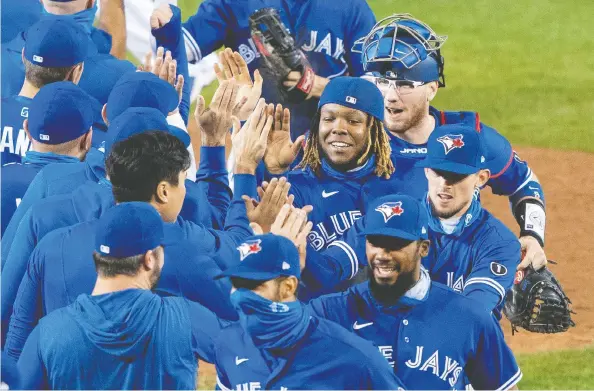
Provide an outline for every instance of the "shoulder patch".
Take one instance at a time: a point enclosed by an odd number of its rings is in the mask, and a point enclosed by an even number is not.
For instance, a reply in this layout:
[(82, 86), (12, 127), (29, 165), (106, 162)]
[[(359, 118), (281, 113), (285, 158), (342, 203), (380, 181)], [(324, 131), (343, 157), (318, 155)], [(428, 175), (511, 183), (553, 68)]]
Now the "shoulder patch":
[(499, 263), (495, 262), (491, 262), (490, 267), (490, 269), (493, 274), (497, 276), (502, 276), (506, 275), (508, 271), (507, 269), (508, 268), (503, 265)]

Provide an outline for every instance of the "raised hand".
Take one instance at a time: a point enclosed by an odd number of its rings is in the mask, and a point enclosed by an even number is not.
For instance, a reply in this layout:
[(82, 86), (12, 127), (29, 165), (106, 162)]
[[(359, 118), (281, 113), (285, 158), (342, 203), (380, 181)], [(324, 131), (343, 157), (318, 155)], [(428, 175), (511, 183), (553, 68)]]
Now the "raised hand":
[(271, 227), (275, 220), (283, 205), (287, 204), (292, 205), (294, 195), (288, 195), (291, 185), (287, 180), (283, 177), (279, 179), (274, 178), (263, 188), (259, 189), (260, 202), (259, 202), (245, 195), (241, 196), (246, 205), (248, 218), (250, 222), (258, 223), (264, 232), (269, 232)]
[(236, 99), (239, 89), (238, 83), (233, 79), (226, 81), (221, 81), (208, 108), (205, 107), (205, 101), (203, 97), (199, 96), (194, 115), (196, 121), (201, 130), (202, 146), (224, 146), (227, 134), (232, 125), (232, 118), (238, 114), (247, 101), (247, 97), (238, 101)]
[(155, 58), (153, 62), (153, 55), (152, 51), (147, 53), (142, 64), (137, 67), (139, 71), (149, 72), (154, 74), (174, 87), (178, 94), (180, 102), (181, 100), (184, 82), (184, 78), (181, 74), (176, 76), (177, 70), (177, 61), (173, 59), (170, 51), (165, 51), (163, 47), (158, 47)]
[(271, 228), (270, 232), (274, 234), (286, 237), (293, 242), (299, 251), (300, 259), (300, 266), (302, 271), (305, 266), (307, 242), (307, 237), (313, 227), (313, 223), (307, 220), (307, 215), (313, 209), (310, 205), (300, 209), (285, 204), (281, 209)]
[(151, 29), (158, 29), (169, 23), (173, 16), (173, 12), (169, 4), (165, 3), (159, 6), (159, 7), (155, 9), (151, 15), (150, 20)]
[(273, 105), (266, 105), (265, 99), (260, 99), (255, 109), (241, 128), (239, 119), (234, 116), (233, 123), (232, 143), (235, 159), (234, 174), (240, 174), (245, 173), (250, 174), (254, 174), (257, 167), (263, 157), (267, 147), (268, 136), (273, 124)]
[(264, 156), (264, 162), (268, 171), (273, 174), (281, 174), (287, 171), (296, 158), (300, 151), (305, 137), (304, 135), (300, 136), (292, 143), (290, 133), (290, 112), (288, 108), (283, 109), (283, 105), (277, 104), (274, 113), (274, 123), (273, 130), (269, 133), (268, 142), (268, 147)]
[(240, 90), (236, 99), (240, 100), (247, 97), (246, 103), (238, 114), (240, 120), (245, 121), (254, 109), (262, 93), (262, 86), (263, 80), (258, 70), (254, 71), (254, 81), (252, 81), (247, 64), (243, 58), (238, 52), (233, 52), (229, 47), (219, 54), (220, 65), (215, 63), (214, 67), (215, 73), (219, 82), (226, 80), (235, 79), (240, 86)]

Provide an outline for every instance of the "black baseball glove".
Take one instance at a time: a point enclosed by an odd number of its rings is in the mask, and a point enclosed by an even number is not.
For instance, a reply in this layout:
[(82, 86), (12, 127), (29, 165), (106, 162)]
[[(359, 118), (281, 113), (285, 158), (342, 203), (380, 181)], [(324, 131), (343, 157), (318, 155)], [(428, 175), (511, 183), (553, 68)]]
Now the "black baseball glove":
[(571, 318), (572, 311), (570, 307), (571, 301), (564, 292), (561, 286), (550, 270), (545, 267), (537, 271), (529, 268), (524, 271), (518, 271), (513, 287), (507, 292), (503, 312), (510, 321), (512, 326), (512, 335), (520, 327), (532, 332), (543, 333), (557, 333), (567, 331), (570, 326), (574, 328), (575, 324)]
[[(277, 10), (273, 8), (263, 8), (253, 13), (249, 19), (251, 35), (261, 57), (265, 73), (273, 76), (276, 80), (282, 97), (286, 100), (297, 103), (306, 99), (314, 86), (315, 74), (303, 52), (296, 47), (294, 39), (281, 20)], [(283, 82), (291, 71), (300, 72), (302, 76), (295, 87), (288, 88), (283, 86)]]

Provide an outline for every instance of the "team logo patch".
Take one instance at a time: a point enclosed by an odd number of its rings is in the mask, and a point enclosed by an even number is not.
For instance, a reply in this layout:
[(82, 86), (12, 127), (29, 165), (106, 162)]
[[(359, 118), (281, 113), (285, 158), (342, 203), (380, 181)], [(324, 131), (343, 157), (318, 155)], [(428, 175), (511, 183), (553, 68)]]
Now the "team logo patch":
[(43, 63), (44, 59), (42, 56), (33, 55), (33, 57), (32, 57), (34, 62)]
[(376, 208), (375, 210), (381, 213), (384, 219), (386, 224), (391, 218), (395, 216), (399, 216), (403, 214), (404, 210), (402, 207), (402, 202), (398, 201), (399, 202), (388, 202), (384, 203)]
[(502, 276), (506, 275), (508, 271), (506, 267), (503, 265), (496, 262), (491, 262), (490, 267), (492, 273), (497, 276)]
[(351, 96), (346, 96), (346, 102), (348, 103), (355, 104), (357, 103), (357, 99)]
[(44, 134), (40, 134), (39, 136), (40, 140), (47, 141), (51, 140), (50, 139), (49, 135)]
[(289, 264), (285, 261), (283, 261), (282, 266), (282, 270), (289, 270), (290, 268), (290, 264)]
[(105, 245), (100, 245), (100, 251), (105, 254), (109, 254), (110, 252), (110, 247)]
[(285, 313), (289, 311), (289, 307), (285, 304), (278, 302), (272, 302), (269, 307), (270, 307), (270, 310), (274, 313)]
[(237, 249), (239, 251), (240, 255), (240, 261), (243, 261), (247, 256), (260, 252), (262, 249), (261, 245), (261, 241), (259, 238), (258, 240), (254, 240), (245, 242), (240, 245)]
[(449, 135), (442, 136), (436, 139), (444, 146), (445, 153), (446, 155), (451, 151), (454, 149), (458, 148), (462, 148), (465, 144), (463, 140), (463, 136), (461, 135), (455, 135), (447, 134)]

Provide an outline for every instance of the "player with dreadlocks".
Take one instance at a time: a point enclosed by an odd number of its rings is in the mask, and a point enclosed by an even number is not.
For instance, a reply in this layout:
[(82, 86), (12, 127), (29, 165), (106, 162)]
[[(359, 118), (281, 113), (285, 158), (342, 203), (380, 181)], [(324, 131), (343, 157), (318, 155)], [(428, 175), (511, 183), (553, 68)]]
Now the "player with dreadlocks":
[[(384, 116), (383, 98), (379, 90), (370, 82), (361, 78), (339, 77), (332, 80), (323, 92), (307, 138), (302, 161), (288, 176), (295, 206), (314, 205), (309, 217), (314, 226), (308, 237), (309, 246), (308, 263), (311, 254), (333, 245), (341, 246), (341, 242), (334, 242), (365, 213), (364, 207), (370, 200), (387, 193), (394, 193), (400, 190), (400, 179), (393, 175), (395, 170), (390, 158), (391, 153), (390, 142), (382, 124)], [(300, 150), (305, 136), (301, 136), (291, 144), (289, 126), (289, 111), (278, 106), (275, 113), (275, 128), (269, 136), (269, 143), (264, 159), (268, 170), (275, 175), (285, 173)], [(353, 255), (347, 267), (343, 280), (353, 278), (359, 270), (359, 264)], [(300, 299), (309, 299), (311, 292), (300, 290)]]

